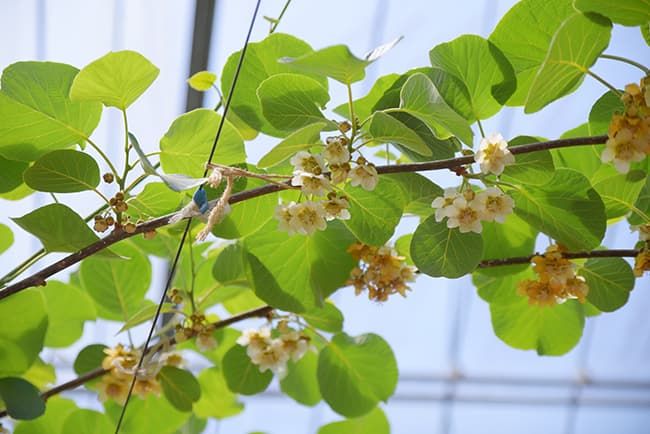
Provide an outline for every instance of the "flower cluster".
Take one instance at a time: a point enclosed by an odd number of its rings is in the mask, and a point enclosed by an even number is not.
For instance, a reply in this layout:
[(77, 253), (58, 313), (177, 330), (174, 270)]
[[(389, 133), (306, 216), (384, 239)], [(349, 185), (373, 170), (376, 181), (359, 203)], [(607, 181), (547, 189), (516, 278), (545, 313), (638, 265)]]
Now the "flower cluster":
[[(128, 233), (133, 233), (136, 229), (136, 223), (132, 222), (129, 216), (123, 215), (121, 214), (128, 210), (128, 205), (125, 200), (125, 196), (123, 192), (119, 191), (109, 200), (110, 210), (102, 214), (99, 214), (94, 217), (94, 230), (98, 232), (105, 232), (108, 228), (113, 226), (117, 229), (121, 228), (123, 230)], [(121, 217), (118, 219), (114, 218), (110, 213), (112, 209), (116, 217)], [(106, 175), (111, 175), (106, 173), (103, 178), (106, 179)]]
[(414, 281), (414, 268), (406, 265), (404, 256), (399, 256), (395, 250), (387, 246), (375, 247), (360, 243), (355, 243), (348, 248), (348, 252), (359, 262), (359, 266), (354, 268), (347, 283), (353, 285), (357, 296), (367, 289), (369, 299), (381, 302), (386, 301), (390, 295), (398, 293), (406, 297), (406, 291), (410, 289), (407, 283)]
[(215, 329), (213, 324), (206, 319), (205, 315), (199, 312), (195, 312), (195, 313), (186, 318), (183, 322), (175, 325), (175, 338), (176, 342), (181, 342), (196, 337), (196, 346), (201, 351), (209, 351), (215, 348), (217, 344), (214, 334)]
[(482, 233), (481, 221), (494, 221), (503, 223), (508, 215), (512, 213), (514, 205), (513, 199), (498, 188), (491, 187), (478, 193), (468, 189), (461, 193), (455, 188), (446, 189), (443, 196), (436, 198), (432, 203), (432, 207), (436, 209), (435, 216), (436, 221), (440, 222), (447, 218), (447, 228), (458, 228), (461, 233), (471, 232)]
[(287, 369), (287, 363), (290, 359), (295, 362), (301, 359), (309, 348), (309, 337), (297, 331), (290, 328), (285, 321), (281, 321), (278, 325), (277, 330), (277, 337), (272, 337), (272, 330), (268, 327), (263, 327), (259, 329), (246, 329), (237, 340), (237, 344), (246, 347), (247, 354), (250, 358), (252, 363), (258, 366), (261, 373), (270, 370), (281, 378), (286, 375)]
[(637, 277), (642, 277), (643, 273), (650, 270), (650, 246), (646, 245), (637, 255), (635, 258), (634, 275)]
[(483, 174), (487, 174), (491, 173), (498, 176), (502, 174), (506, 166), (513, 164), (515, 160), (513, 155), (508, 148), (508, 143), (503, 138), (501, 134), (494, 133), (487, 137), (482, 139), (480, 145), (479, 149), (474, 158), (479, 165)]
[(325, 230), (327, 226), (327, 221), (335, 219), (346, 220), (350, 218), (349, 203), (346, 197), (334, 191), (336, 185), (343, 184), (349, 180), (352, 186), (359, 186), (369, 191), (374, 190), (378, 182), (378, 174), (374, 165), (360, 156), (353, 163), (351, 159), (349, 141), (345, 135), (327, 138), (323, 153), (315, 154), (305, 151), (300, 151), (291, 158), (290, 162), (294, 167), (293, 176), (291, 180), (292, 185), (300, 188), (303, 194), (309, 199), (299, 203), (279, 204), (274, 215), (279, 222), (279, 228), (286, 231), (291, 235), (297, 233), (305, 235), (313, 234), (317, 230)]
[(102, 402), (111, 399), (123, 405), (126, 399), (133, 376), (137, 377), (133, 389), (134, 394), (144, 399), (148, 394), (161, 395), (161, 386), (157, 377), (163, 365), (179, 367), (184, 363), (182, 357), (177, 353), (172, 352), (160, 353), (150, 357), (146, 356), (140, 369), (136, 369), (141, 355), (141, 351), (133, 348), (126, 348), (119, 343), (116, 347), (104, 349), (105, 356), (102, 362), (102, 368), (108, 371), (102, 378), (99, 388), (99, 397)]
[(529, 303), (541, 306), (551, 306), (562, 303), (567, 299), (578, 299), (581, 303), (585, 302), (589, 289), (584, 278), (575, 274), (575, 264), (563, 257), (564, 248), (559, 245), (550, 245), (544, 255), (537, 255), (532, 258), (533, 270), (538, 275), (538, 280), (525, 280), (520, 282), (518, 286), (518, 294), (529, 298)]
[(639, 86), (635, 83), (628, 84), (621, 98), (624, 104), (625, 110), (623, 114), (617, 114), (613, 116), (609, 128), (606, 147), (601, 156), (602, 162), (613, 162), (619, 172), (625, 173), (629, 171), (631, 163), (640, 161), (650, 154), (650, 76), (642, 79)]

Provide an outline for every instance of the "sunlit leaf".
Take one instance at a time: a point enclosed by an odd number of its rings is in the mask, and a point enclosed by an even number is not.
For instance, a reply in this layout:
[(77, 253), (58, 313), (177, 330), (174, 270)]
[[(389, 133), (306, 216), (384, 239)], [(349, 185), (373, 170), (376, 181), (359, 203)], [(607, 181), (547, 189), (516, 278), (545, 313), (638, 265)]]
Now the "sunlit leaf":
[(320, 137), (320, 133), (327, 124), (323, 122), (318, 122), (299, 129), (292, 133), (285, 139), (275, 146), (260, 159), (258, 163), (258, 167), (263, 168), (271, 167), (279, 164), (285, 161), (298, 152), (312, 147), (319, 142)]
[(97, 368), (101, 367), (102, 362), (106, 355), (103, 350), (109, 347), (102, 344), (92, 344), (85, 347), (80, 351), (75, 360), (73, 366), (74, 370), (77, 375), (82, 375)]
[(579, 10), (583, 12), (594, 12), (604, 16), (616, 23), (628, 26), (637, 26), (647, 24), (650, 20), (650, 4), (645, 0), (618, 0), (614, 3), (609, 0), (574, 0), (574, 6)]
[(91, 434), (109, 434), (114, 433), (114, 427), (108, 417), (104, 414), (96, 411), (85, 409), (78, 409), (78, 410), (71, 412), (67, 418), (66, 418), (62, 428), (62, 433), (75, 432)]
[(610, 165), (604, 165), (595, 173), (591, 179), (591, 183), (602, 199), (608, 219), (624, 216), (636, 208), (634, 205), (641, 191), (646, 183), (646, 173), (640, 170), (633, 170), (626, 174), (619, 174), (614, 167)]
[(163, 389), (164, 395), (175, 408), (181, 411), (191, 411), (193, 404), (199, 400), (201, 393), (201, 389), (198, 381), (189, 371), (171, 366), (164, 366), (159, 373), (159, 378)]
[[(373, 108), (386, 91), (391, 88), (400, 75), (393, 73), (381, 77), (377, 79), (368, 93), (363, 97), (353, 101), (355, 114), (360, 120), (364, 120), (372, 114)], [(348, 103), (343, 103), (332, 110), (337, 114), (349, 119), (349, 107)]]
[(193, 411), (197, 416), (205, 418), (212, 417), (220, 419), (236, 415), (242, 411), (244, 407), (242, 403), (238, 401), (237, 396), (228, 389), (222, 373), (218, 368), (214, 367), (202, 370), (197, 379), (201, 386), (201, 398), (194, 404)]
[(422, 155), (431, 156), (432, 153), (420, 136), (401, 122), (388, 114), (381, 112), (375, 112), (372, 116), (367, 128), (371, 138), (379, 144), (386, 143), (399, 144)]
[(308, 351), (298, 362), (288, 362), (288, 373), (280, 382), (281, 391), (289, 396), (297, 402), (309, 406), (314, 406), (320, 402), (321, 398), (317, 376), (318, 357), (313, 351)]
[(77, 408), (74, 401), (57, 396), (53, 396), (47, 400), (47, 402), (44, 414), (37, 418), (32, 420), (18, 422), (14, 430), (14, 434), (63, 434), (62, 428), (68, 415), (75, 411)]
[(589, 288), (587, 299), (596, 307), (601, 311), (607, 312), (611, 312), (618, 309), (624, 305), (628, 300), (630, 291), (633, 289), (635, 281), (634, 275), (629, 264), (623, 258), (590, 258), (578, 272), (584, 277)]
[(259, 393), (265, 390), (268, 386), (273, 378), (273, 373), (269, 370), (261, 373), (257, 365), (252, 363), (250, 358), (246, 353), (245, 347), (239, 345), (235, 345), (223, 356), (223, 373), (228, 387), (231, 391), (245, 395), (251, 395)]
[(67, 193), (95, 189), (99, 184), (99, 167), (93, 158), (87, 154), (72, 150), (57, 150), (44, 155), (25, 171), (24, 176), (25, 183), (34, 190), (48, 192)]
[(332, 303), (326, 302), (322, 307), (309, 310), (301, 314), (301, 315), (311, 326), (321, 330), (334, 333), (339, 332), (342, 330), (344, 318), (340, 310)]
[(0, 224), (0, 255), (4, 252), (12, 245), (14, 241), (14, 237), (13, 233), (9, 227), (3, 224)]
[(45, 297), (49, 321), (48, 330), (45, 339), (45, 345), (49, 347), (66, 347), (74, 343), (81, 337), (83, 330), (84, 322), (96, 319), (96, 311), (92, 299), (84, 292), (72, 285), (57, 281), (49, 281), (47, 285), (41, 290)]
[(206, 91), (210, 89), (215, 83), (217, 79), (217, 75), (209, 71), (199, 71), (187, 79), (187, 83), (195, 90), (200, 91)]
[[(482, 222), (483, 228), (482, 234), (483, 242), (483, 253), (482, 260), (497, 259), (502, 259), (508, 257), (514, 257), (527, 256), (534, 253), (535, 243), (537, 232), (524, 220), (520, 218), (515, 214), (510, 214), (506, 219), (504, 223), (492, 222)], [(524, 264), (518, 265), (491, 267), (483, 269), (480, 272), (488, 275), (503, 275), (521, 271), (530, 265)]]
[[(516, 154), (514, 164), (506, 166), (500, 178), (505, 181), (530, 185), (541, 185), (545, 184), (552, 179), (555, 168), (551, 154), (547, 149), (535, 152)], [(514, 147), (526, 144), (535, 143), (540, 141), (534, 137), (524, 136), (518, 136), (508, 142), (508, 147)]]
[(333, 422), (323, 426), (319, 429), (317, 434), (347, 434), (351, 433), (360, 434), (390, 434), (390, 425), (383, 411), (379, 408), (376, 408), (369, 413), (363, 416), (357, 418), (353, 418), (341, 421)]
[(168, 188), (164, 183), (151, 183), (147, 184), (142, 191), (133, 198), (128, 201), (129, 208), (127, 211), (131, 216), (138, 217), (155, 217), (167, 214), (176, 210), (179, 206), (182, 199), (182, 195)]
[[(173, 407), (164, 396), (158, 397), (154, 395), (150, 395), (145, 399), (134, 399), (130, 400), (128, 410), (124, 416), (123, 422), (120, 430), (120, 434), (140, 434), (148, 432), (153, 432), (157, 434), (172, 434), (188, 420), (190, 413), (186, 412), (182, 412)], [(121, 414), (122, 406), (112, 401), (108, 401), (104, 404), (106, 409), (106, 413), (112, 421), (113, 431)]]

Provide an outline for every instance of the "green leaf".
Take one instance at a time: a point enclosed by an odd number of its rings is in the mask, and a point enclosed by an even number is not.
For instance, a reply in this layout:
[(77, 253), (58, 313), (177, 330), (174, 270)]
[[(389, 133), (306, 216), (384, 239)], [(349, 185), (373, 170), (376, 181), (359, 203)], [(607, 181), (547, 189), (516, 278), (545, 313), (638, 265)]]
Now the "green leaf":
[(246, 277), (246, 272), (243, 260), (243, 246), (239, 243), (235, 243), (227, 246), (219, 253), (213, 265), (212, 274), (217, 281), (224, 284), (245, 281)]
[(258, 167), (263, 168), (272, 167), (284, 162), (299, 151), (309, 149), (319, 142), (320, 138), (320, 133), (327, 124), (323, 122), (318, 122), (301, 128), (290, 134), (287, 138), (283, 140), (261, 158), (258, 163)]
[(413, 151), (426, 156), (431, 156), (432, 152), (420, 136), (401, 122), (393, 117), (383, 112), (375, 112), (372, 116), (368, 128), (368, 132), (371, 138), (379, 144), (386, 143), (399, 144)]
[(604, 205), (598, 194), (584, 176), (577, 172), (565, 169), (557, 169), (551, 181), (541, 187), (531, 186), (525, 186), (511, 193), (515, 203), (515, 213), (527, 222), (534, 228), (550, 236), (564, 245), (571, 250), (590, 249), (597, 247), (604, 236), (606, 225), (606, 218)]
[[(75, 252), (99, 240), (95, 234), (87, 225), (81, 217), (68, 207), (62, 204), (55, 203), (37, 209), (21, 217), (12, 219), (16, 224), (39, 239), (47, 252)], [(102, 255), (107, 256), (116, 256), (108, 250)]]
[[(537, 232), (526, 222), (513, 213), (508, 216), (503, 224), (496, 222), (482, 222), (483, 228), (482, 234), (483, 240), (483, 253), (482, 260), (497, 259), (502, 259), (506, 257), (514, 257), (527, 256), (534, 253), (535, 243)], [(481, 273), (488, 275), (502, 275), (509, 274), (523, 270), (530, 266), (527, 264), (520, 265), (501, 266), (482, 269)]]
[[(590, 20), (573, 9), (572, 2), (565, 0), (523, 0), (514, 5), (500, 21), (489, 38), (505, 55), (513, 66), (517, 81), (517, 89), (508, 102), (509, 105), (527, 105), (527, 111), (534, 111), (574, 89), (583, 77), (583, 73), (572, 65), (588, 68), (596, 60), (589, 57), (594, 49), (598, 57), (602, 39), (608, 38), (606, 26), (593, 25)], [(585, 64), (576, 64), (582, 60)], [(559, 75), (553, 76), (556, 71)]]
[(342, 331), (344, 318), (340, 310), (331, 302), (325, 302), (322, 307), (311, 309), (301, 314), (301, 315), (309, 325), (323, 331), (334, 333)]
[[(370, 116), (373, 112), (373, 108), (386, 91), (388, 91), (401, 75), (393, 73), (381, 77), (377, 79), (368, 93), (368, 94), (363, 97), (353, 101), (355, 114), (360, 120), (364, 120)], [(349, 119), (349, 103), (344, 103), (333, 109), (334, 113)]]
[(413, 234), (408, 233), (398, 238), (395, 242), (394, 246), (399, 255), (405, 257), (405, 262), (409, 265), (414, 265), (413, 261), (410, 255), (410, 246), (413, 238)]
[(423, 221), (417, 228), (411, 241), (410, 254), (415, 264), (422, 273), (435, 277), (459, 278), (475, 269), (480, 262), (483, 252), (483, 241), (480, 235), (472, 232), (462, 233), (456, 228), (450, 230), (444, 222), (436, 222), (434, 214)]
[[(500, 178), (505, 181), (518, 184), (537, 185), (541, 185), (545, 184), (552, 179), (555, 169), (551, 153), (547, 150), (543, 150), (529, 153), (517, 154), (515, 157), (515, 163), (506, 167)], [(538, 139), (530, 136), (519, 136), (509, 141), (508, 146), (513, 147), (538, 142)]]
[(136, 218), (141, 217), (158, 217), (172, 212), (178, 209), (182, 199), (183, 195), (170, 189), (163, 183), (152, 182), (146, 185), (142, 191), (134, 198), (128, 200), (129, 209), (127, 210), (128, 214)]
[[(153, 395), (149, 395), (146, 399), (133, 399), (129, 401), (129, 406), (122, 423), (120, 434), (140, 434), (145, 433), (168, 434), (172, 434), (183, 425), (189, 418), (190, 414), (186, 412), (182, 412), (173, 407), (164, 397), (157, 397)], [(108, 401), (104, 404), (106, 413), (112, 421), (112, 426), (115, 427), (120, 416), (122, 408), (120, 405), (112, 401)]]
[(365, 68), (388, 51), (403, 38), (400, 37), (371, 51), (362, 59), (355, 57), (346, 45), (337, 45), (329, 47), (294, 58), (287, 57), (280, 59), (280, 62), (287, 64), (294, 70), (301, 72), (314, 74), (329, 77), (344, 84), (350, 84), (365, 79)]
[(21, 378), (25, 379), (41, 390), (45, 389), (48, 386), (53, 384), (56, 380), (56, 374), (54, 366), (45, 362), (41, 359), (37, 358), (27, 371), (21, 374)]
[(609, 44), (611, 28), (611, 22), (596, 15), (586, 16), (576, 13), (565, 20), (555, 32), (546, 56), (532, 82), (525, 104), (525, 113), (532, 113), (540, 110), (553, 101), (573, 92), (580, 84), (589, 68), (595, 63), (599, 56)]
[(397, 362), (389, 345), (380, 336), (371, 333), (353, 337), (341, 333), (334, 336), (329, 344), (321, 351), (318, 362), (317, 375), (321, 393), (324, 399), (334, 411), (346, 417), (356, 417), (364, 415), (374, 408), (381, 401), (386, 401), (394, 392), (398, 378)]
[(381, 178), (374, 191), (367, 191), (359, 187), (345, 186), (345, 192), (350, 206), (349, 210), (351, 215), (349, 220), (344, 221), (345, 226), (363, 243), (376, 246), (381, 246), (389, 240), (401, 218), (404, 204), (404, 199), (401, 186), (388, 178)]
[(527, 298), (512, 294), (511, 302), (494, 303), (490, 304), (492, 323), (495, 334), (507, 344), (515, 348), (524, 350), (535, 349), (538, 355), (563, 355), (572, 349), (579, 341), (582, 334), (585, 319), (582, 305), (577, 300), (569, 300), (562, 304), (553, 306), (539, 306), (529, 304)]
[(419, 119), (405, 112), (400, 111), (390, 112), (391, 116), (399, 121), (418, 135), (431, 152), (431, 156), (425, 156), (413, 151), (407, 147), (397, 143), (393, 144), (409, 159), (413, 161), (428, 161), (445, 159), (453, 157), (456, 151), (460, 150), (460, 142), (453, 136), (446, 139), (439, 139), (427, 125)]
[(153, 82), (159, 74), (159, 69), (143, 56), (135, 51), (123, 50), (125, 51), (111, 52), (97, 59), (84, 67), (75, 78), (70, 91), (70, 99), (78, 101), (100, 101), (106, 106), (111, 106), (123, 110), (130, 106)]
[(100, 104), (92, 102), (72, 102), (68, 96), (71, 84), (79, 70), (69, 65), (50, 62), (19, 62), (11, 65), (3, 71), (0, 95), (0, 117), (3, 121), (0, 127), (0, 153), (3, 157), (13, 160), (32, 161), (51, 150), (65, 148), (77, 143), (81, 143), (89, 137), (99, 122), (102, 109)]
[(649, 22), (640, 26), (640, 31), (643, 38), (648, 46), (650, 46), (650, 22)]
[(37, 418), (32, 420), (18, 422), (15, 427), (14, 434), (65, 434), (62, 430), (67, 416), (77, 409), (74, 401), (57, 396), (53, 396), (47, 400), (47, 402), (44, 414)]
[(7, 225), (0, 224), (0, 254), (4, 253), (14, 242), (14, 236), (12, 231)]
[(48, 312), (49, 324), (45, 339), (45, 345), (49, 347), (66, 347), (71, 345), (79, 339), (83, 333), (84, 322), (96, 319), (96, 311), (92, 299), (85, 293), (76, 287), (59, 281), (48, 281), (46, 287), (41, 290), (45, 298)]
[(201, 387), (201, 398), (194, 404), (193, 411), (196, 416), (203, 418), (207, 418), (212, 417), (221, 419), (233, 416), (240, 413), (244, 407), (242, 403), (238, 401), (237, 396), (230, 391), (227, 386), (222, 372), (216, 367), (201, 370), (198, 380)]
[[(278, 62), (281, 57), (299, 57), (314, 50), (305, 42), (292, 36), (280, 33), (273, 33), (260, 42), (249, 44), (233, 96), (230, 109), (236, 116), (253, 129), (277, 137), (284, 137), (285, 133), (274, 128), (265, 119), (262, 114), (262, 109), (256, 92), (262, 82), (275, 74), (291, 72), (289, 65)], [(241, 51), (231, 54), (224, 66), (221, 79), (221, 87), (224, 93), (224, 98), (228, 97), (240, 57)], [(327, 79), (313, 74), (306, 75), (315, 79), (322, 85), (327, 88)]]
[(628, 300), (630, 291), (633, 289), (635, 281), (634, 275), (629, 264), (621, 258), (590, 258), (579, 271), (579, 274), (584, 277), (589, 288), (587, 296), (588, 301), (601, 311), (607, 312), (611, 312), (618, 309), (624, 305)]
[(0, 156), (0, 193), (6, 193), (10, 192), (23, 184), (23, 172), (29, 167), (28, 163), (20, 161), (10, 160)]
[(466, 120), (451, 108), (444, 100), (430, 79), (425, 74), (417, 73), (410, 76), (402, 88), (400, 108), (405, 112), (421, 120), (431, 129), (438, 138), (445, 139), (452, 135), (456, 136), (466, 144), (471, 145), (473, 141), (473, 134)]
[(634, 209), (634, 205), (641, 191), (646, 183), (646, 172), (639, 170), (633, 170), (626, 174), (619, 174), (613, 166), (604, 165), (597, 171), (591, 179), (591, 183), (602, 199), (605, 206), (607, 218), (610, 219), (624, 216)]
[(589, 135), (603, 135), (608, 133), (609, 126), (613, 115), (617, 113), (622, 113), (625, 111), (623, 103), (619, 95), (618, 95), (612, 91), (608, 91), (599, 98), (594, 104), (589, 114)]
[(120, 244), (115, 250), (129, 259), (122, 260), (105, 260), (93, 257), (89, 257), (82, 262), (80, 269), (80, 278), (83, 289), (93, 298), (99, 317), (113, 320), (126, 321), (140, 309), (144, 301), (145, 294), (149, 287), (151, 279), (151, 265), (147, 257), (143, 255), (141, 251), (129, 244)]
[(325, 122), (328, 129), (333, 129), (337, 126), (326, 119), (321, 110), (330, 99), (327, 88), (317, 81), (304, 75), (283, 73), (274, 75), (268, 78), (261, 83), (257, 91), (264, 117), (275, 129), (284, 132), (291, 132), (315, 123)]
[(369, 413), (361, 417), (344, 420), (343, 421), (333, 422), (323, 426), (319, 429), (317, 434), (347, 434), (351, 433), (358, 434), (390, 434), (390, 425), (383, 411), (379, 408), (376, 408)]
[(93, 158), (87, 154), (72, 150), (55, 150), (43, 156), (24, 172), (24, 181), (31, 188), (38, 191), (62, 193), (76, 192), (95, 189), (99, 184), (100, 180), (99, 167)]
[(645, 0), (618, 0), (614, 3), (609, 0), (574, 0), (574, 6), (579, 10), (586, 13), (591, 12), (595, 12), (608, 18), (613, 22), (627, 26), (638, 26), (646, 24), (650, 21), (650, 4)]
[(248, 251), (249, 277), (254, 286), (255, 294), (267, 303), (278, 308), (294, 312), (302, 312), (318, 305), (335, 290), (344, 285), (355, 262), (347, 252), (348, 246), (355, 242), (354, 236), (338, 221), (330, 221), (326, 230), (317, 232), (311, 236), (297, 235), (290, 236), (284, 231), (274, 230), (277, 222), (273, 221), (253, 235), (245, 239), (245, 247)]
[(297, 362), (292, 362), (288, 363), (288, 372), (285, 378), (280, 381), (280, 387), (283, 393), (289, 396), (297, 402), (307, 406), (314, 406), (320, 402), (321, 398), (317, 376), (318, 357), (313, 351), (309, 351)]
[(382, 176), (398, 183), (402, 188), (406, 203), (404, 210), (405, 213), (411, 213), (423, 217), (427, 217), (432, 214), (434, 210), (431, 205), (433, 200), (437, 197), (443, 195), (443, 189), (424, 176), (416, 173), (396, 173)]
[(632, 225), (639, 225), (644, 223), (648, 220), (641, 215), (640, 215), (639, 211), (646, 215), (650, 215), (650, 176), (647, 176), (645, 184), (638, 196), (637, 200), (634, 205), (635, 212), (631, 213), (628, 217), (628, 222)]
[[(147, 304), (130, 317), (124, 324), (118, 332), (118, 334), (130, 329), (136, 326), (152, 320), (156, 313), (158, 309), (158, 305), (154, 303)], [(163, 304), (159, 313), (164, 314), (177, 311), (176, 306), (170, 303), (163, 303)]]
[(6, 408), (8, 415), (15, 419), (27, 420), (36, 418), (43, 414), (45, 410), (45, 403), (38, 390), (34, 385), (23, 379), (14, 377), (0, 378), (0, 397), (4, 402), (4, 407)]
[(231, 391), (245, 395), (253, 395), (265, 391), (273, 378), (273, 373), (269, 370), (262, 373), (257, 366), (252, 363), (249, 357), (246, 353), (246, 349), (239, 345), (235, 345), (224, 355), (222, 368), (224, 377), (228, 386)]
[[(177, 173), (195, 177), (203, 176), (204, 166), (209, 156), (220, 121), (220, 115), (209, 109), (195, 109), (176, 118), (160, 142), (160, 159), (163, 170), (167, 173)], [(237, 130), (230, 123), (225, 121), (212, 161), (219, 164), (230, 165), (244, 162), (246, 158), (243, 141)]]
[(71, 433), (75, 432), (87, 434), (110, 434), (114, 432), (114, 427), (106, 415), (96, 411), (85, 409), (80, 409), (70, 413), (63, 424), (62, 433)]
[(519, 296), (516, 293), (519, 281), (536, 278), (530, 266), (526, 266), (522, 271), (514, 274), (502, 275), (487, 273), (488, 268), (479, 269), (472, 274), (472, 281), (476, 288), (479, 296), (485, 301), (491, 304), (508, 304), (513, 302), (513, 300), (519, 300)]
[(455, 77), (461, 84), (469, 97), (472, 116), (469, 120), (486, 119), (497, 113), (516, 88), (516, 80), (512, 66), (500, 50), (492, 43), (476, 35), (464, 35), (449, 42), (438, 45), (431, 50), (429, 54), (433, 68)]
[[(594, 175), (603, 165), (601, 158), (603, 145), (596, 145), (594, 146), (588, 146), (570, 147), (552, 150), (551, 153), (553, 157), (554, 165), (558, 168), (562, 167), (575, 170), (581, 173), (585, 176), (590, 177)], [(588, 124), (583, 124), (584, 129), (580, 128), (581, 131), (573, 137), (583, 137), (589, 135)], [(566, 135), (561, 138), (568, 138)]]
[(217, 75), (209, 71), (199, 71), (186, 80), (190, 87), (197, 91), (206, 91), (210, 89), (215, 83), (217, 79)]
[(80, 351), (75, 360), (73, 365), (75, 373), (78, 375), (82, 375), (97, 368), (101, 367), (102, 362), (106, 355), (103, 350), (109, 347), (102, 344), (92, 344), (85, 347)]
[(46, 306), (44, 298), (40, 291), (36, 289), (28, 289), (0, 301), (0, 316), (5, 324), (12, 325), (0, 328), (0, 376), (19, 375), (26, 371), (33, 363), (42, 349), (48, 325), (48, 320)]
[(171, 366), (164, 366), (160, 371), (158, 377), (160, 379), (164, 394), (170, 403), (177, 409), (181, 411), (191, 411), (193, 404), (198, 401), (201, 395), (201, 389), (198, 381), (189, 371)]
[(204, 419), (200, 419), (194, 415), (192, 415), (183, 426), (182, 426), (173, 434), (202, 434), (206, 428), (208, 422)]

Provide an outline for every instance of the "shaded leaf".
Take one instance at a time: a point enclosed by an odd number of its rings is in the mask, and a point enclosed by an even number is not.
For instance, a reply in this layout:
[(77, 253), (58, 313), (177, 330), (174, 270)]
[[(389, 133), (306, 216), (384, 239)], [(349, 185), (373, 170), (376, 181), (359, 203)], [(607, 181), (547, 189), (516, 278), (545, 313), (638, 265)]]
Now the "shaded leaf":
[(41, 291), (45, 297), (47, 308), (49, 324), (44, 344), (49, 347), (66, 347), (71, 345), (79, 339), (83, 333), (84, 322), (96, 319), (96, 311), (92, 299), (85, 293), (76, 287), (59, 281), (49, 281)]
[(287, 138), (283, 140), (263, 156), (258, 163), (258, 167), (263, 168), (272, 167), (284, 162), (295, 154), (300, 151), (309, 149), (319, 142), (320, 138), (320, 133), (327, 124), (323, 122), (318, 122), (301, 128), (290, 134)]
[(191, 411), (193, 404), (199, 400), (201, 393), (201, 389), (198, 381), (189, 371), (171, 366), (163, 366), (158, 375), (163, 389), (164, 395), (175, 408), (181, 411)]
[(601, 311), (607, 312), (611, 312), (620, 308), (626, 303), (629, 297), (629, 293), (633, 289), (635, 281), (634, 275), (629, 264), (623, 258), (590, 258), (579, 271), (579, 274), (584, 277), (589, 288), (587, 296), (588, 301)]
[(245, 395), (251, 395), (259, 393), (265, 390), (271, 382), (273, 375), (271, 371), (260, 372), (258, 366), (253, 364), (246, 353), (246, 349), (239, 345), (235, 345), (224, 355), (222, 369), (228, 387), (231, 391)]
[(24, 172), (24, 181), (31, 188), (38, 191), (64, 193), (76, 192), (95, 189), (99, 184), (99, 167), (93, 158), (87, 154), (72, 150), (55, 150), (43, 156)]
[(280, 387), (283, 393), (289, 396), (297, 402), (307, 406), (314, 406), (320, 402), (321, 398), (317, 376), (318, 355), (309, 350), (298, 362), (288, 362), (288, 373), (280, 382)]
[(0, 378), (0, 397), (4, 402), (4, 406), (7, 411), (8, 415), (15, 419), (21, 419), (23, 420), (34, 419), (43, 414), (45, 410), (45, 403), (38, 390), (34, 385), (23, 379), (14, 377)]
[(379, 144), (386, 143), (399, 144), (422, 155), (431, 156), (432, 152), (420, 136), (401, 122), (393, 117), (383, 112), (375, 112), (372, 116), (367, 128), (371, 138)]

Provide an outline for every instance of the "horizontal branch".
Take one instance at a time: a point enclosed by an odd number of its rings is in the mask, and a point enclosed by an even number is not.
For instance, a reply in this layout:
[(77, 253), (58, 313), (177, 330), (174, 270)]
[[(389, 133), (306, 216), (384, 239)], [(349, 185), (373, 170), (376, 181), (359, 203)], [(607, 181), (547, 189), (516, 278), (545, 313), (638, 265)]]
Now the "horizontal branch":
[[(0, 291), (0, 300), (27, 288), (46, 284), (46, 279), (57, 273), (106, 248), (124, 239), (168, 225), (171, 219), (176, 213), (153, 219), (138, 225), (134, 233), (128, 233), (121, 230), (114, 231), (104, 238), (62, 259), (26, 278)], [(433, 170), (452, 169), (475, 162), (472, 155), (449, 159), (418, 163), (378, 166), (376, 171), (380, 174), (426, 171)], [(607, 135), (555, 140), (512, 147), (510, 151), (514, 154), (520, 154), (568, 147), (601, 144), (607, 140)], [(272, 184), (233, 194), (228, 203), (233, 204), (282, 190), (291, 187), (287, 184)], [(209, 205), (213, 206), (217, 201), (212, 201)]]
[[(40, 396), (45, 400), (53, 396), (65, 391), (74, 389), (92, 380), (100, 377), (106, 374), (110, 371), (103, 368), (99, 367), (84, 374), (76, 378), (42, 392)], [(223, 320), (212, 323), (215, 330), (223, 328), (235, 323), (248, 319), (258, 317), (267, 317), (274, 309), (270, 306), (263, 306), (231, 317)], [(0, 410), (0, 418), (7, 416), (7, 410)], [(174, 345), (176, 342), (174, 338), (169, 339), (169, 345)]]
[[(633, 249), (613, 249), (609, 250), (600, 250), (576, 252), (566, 252), (561, 255), (565, 258), (570, 259), (608, 258), (609, 257), (636, 257), (640, 251)], [(529, 264), (534, 256), (543, 256), (543, 253), (536, 253), (531, 255), (522, 257), (516, 257), (501, 259), (493, 259), (481, 261), (478, 267), (481, 268), (488, 268), (492, 267), (522, 264)]]

